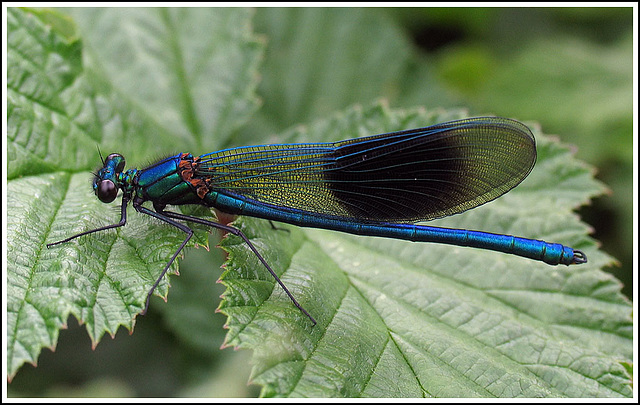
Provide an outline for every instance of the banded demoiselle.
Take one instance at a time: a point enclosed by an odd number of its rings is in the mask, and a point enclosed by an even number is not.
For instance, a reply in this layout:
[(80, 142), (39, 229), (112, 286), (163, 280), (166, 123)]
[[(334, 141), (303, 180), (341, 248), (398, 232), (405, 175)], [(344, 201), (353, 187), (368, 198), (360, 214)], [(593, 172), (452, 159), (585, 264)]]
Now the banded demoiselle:
[[(424, 226), (413, 223), (460, 213), (495, 199), (519, 184), (532, 170), (537, 156), (534, 136), (528, 127), (518, 121), (494, 117), (481, 117), (453, 121), (426, 127), (330, 143), (281, 144), (231, 148), (195, 157), (189, 153), (181, 153), (162, 159), (143, 169), (125, 169), (125, 158), (118, 153), (109, 154), (92, 180), (94, 192), (103, 203), (111, 203), (122, 189), (121, 217), (118, 223), (83, 232), (47, 246), (57, 245), (84, 235), (126, 225), (126, 207), (131, 201), (136, 211), (159, 219), (185, 232), (186, 237), (166, 265), (148, 293), (143, 314), (148, 308), (150, 297), (171, 265), (193, 235), (193, 231), (180, 221), (204, 224), (241, 237), (301, 312), (315, 324), (315, 320), (297, 301), (248, 238), (239, 230), (231, 226), (166, 210), (167, 205), (201, 204), (233, 215), (247, 215), (307, 227), (321, 228), (361, 235), (386, 237), (423, 242), (434, 242), (493, 250), (542, 261), (551, 265), (584, 263), (588, 260), (583, 252), (559, 244), (511, 236), (475, 231)], [(141, 205), (147, 201), (152, 201), (154, 211)]]

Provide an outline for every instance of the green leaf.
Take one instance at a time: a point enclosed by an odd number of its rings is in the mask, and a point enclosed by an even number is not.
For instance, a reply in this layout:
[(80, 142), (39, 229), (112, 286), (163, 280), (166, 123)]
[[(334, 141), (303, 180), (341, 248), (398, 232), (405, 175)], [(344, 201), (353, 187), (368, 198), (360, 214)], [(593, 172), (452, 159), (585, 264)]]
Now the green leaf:
[[(278, 130), (322, 116), (361, 100), (371, 100), (382, 95), (384, 90), (392, 95), (400, 83), (403, 65), (409, 59), (410, 45), (396, 26), (386, 23), (383, 15), (367, 9), (337, 8), (263, 8), (256, 12), (256, 32), (268, 32), (269, 49), (278, 50), (276, 54), (267, 52), (264, 70), (266, 75), (260, 85), (259, 91), (264, 95), (265, 103), (257, 117), (279, 122), (261, 122), (261, 125)], [(390, 59), (396, 60), (400, 63), (384, 63)], [(376, 44), (375, 48), (369, 47), (367, 43)]]
[[(593, 157), (593, 161), (612, 155), (624, 157), (627, 162), (632, 160), (632, 151), (624, 148), (632, 130), (632, 83), (633, 48), (631, 35), (626, 35), (608, 47), (578, 41), (574, 38), (556, 38), (534, 41), (511, 55), (509, 62), (504, 69), (492, 69), (492, 73), (477, 91), (476, 104), (483, 109), (491, 108), (526, 117), (544, 117), (544, 123), (554, 130), (566, 134), (566, 138), (580, 144), (580, 156)], [(594, 138), (594, 142), (584, 142), (589, 137)], [(522, 98), (523, 93), (530, 96)]]
[[(585, 251), (590, 261), (584, 266), (556, 267), (513, 256), (475, 249), (354, 236), (335, 232), (287, 227), (288, 232), (273, 230), (265, 221), (243, 218), (235, 222), (252, 240), (297, 299), (319, 321), (315, 327), (297, 310), (239, 238), (230, 236), (222, 242), (230, 257), (222, 281), (228, 288), (219, 309), (229, 316), (226, 344), (255, 350), (253, 381), (263, 386), (263, 396), (321, 397), (334, 396), (357, 397), (622, 397), (631, 395), (629, 375), (620, 360), (633, 357), (631, 305), (620, 293), (620, 283), (598, 269), (612, 260), (597, 250), (596, 243), (585, 236), (588, 230), (570, 211), (604, 189), (592, 178), (592, 169), (574, 160), (567, 148), (551, 141), (534, 126), (539, 147), (539, 161), (531, 176), (521, 185), (502, 198), (471, 211), (432, 224), (519, 235), (562, 243)], [(423, 126), (464, 116), (459, 112), (389, 111), (380, 105), (365, 109), (351, 109), (331, 119), (321, 120), (306, 129), (296, 129), (284, 135), (288, 141), (337, 139)]]
[[(83, 26), (93, 24), (90, 37), (110, 38), (108, 47), (88, 46), (91, 57), (82, 61), (86, 45), (74, 34), (77, 30), (70, 19), (53, 11), (31, 11), (12, 8), (8, 10), (8, 196), (7, 367), (10, 379), (24, 362), (36, 363), (42, 347), (55, 348), (60, 328), (64, 327), (70, 313), (85, 325), (95, 347), (105, 332), (114, 335), (120, 324), (132, 331), (136, 316), (142, 309), (149, 289), (185, 236), (180, 231), (130, 210), (125, 228), (92, 234), (51, 249), (44, 245), (92, 229), (119, 222), (120, 209), (100, 203), (90, 190), (91, 170), (100, 164), (96, 145), (106, 152), (119, 151), (136, 167), (156, 154), (183, 148), (220, 143), (216, 135), (225, 137), (255, 109), (256, 66), (262, 46), (248, 32), (249, 11), (231, 8), (221, 13), (196, 9), (84, 9), (78, 12)], [(196, 235), (187, 246), (208, 245), (208, 228), (195, 226)], [(208, 31), (205, 24), (192, 25), (208, 16), (225, 22)], [(202, 208), (189, 214), (213, 218), (211, 211)], [(165, 279), (155, 293), (166, 298), (168, 287)], [(125, 47), (140, 48), (130, 60), (123, 51)], [(213, 70), (226, 79), (210, 81), (206, 76)], [(165, 65), (167, 55), (176, 56), (179, 47), (181, 58)], [(165, 84), (186, 89), (178, 97)], [(172, 131), (177, 131), (189, 145), (182, 145)], [(129, 69), (141, 76), (114, 74)], [(158, 111), (157, 99), (166, 101), (165, 108)], [(151, 48), (144, 47), (151, 36), (156, 40)], [(122, 34), (134, 28), (139, 36)], [(169, 273), (178, 270), (175, 262)], [(155, 88), (145, 93), (144, 86)]]
[[(222, 8), (211, 9), (195, 8), (79, 8), (66, 10), (75, 17), (88, 42), (95, 45), (90, 50), (90, 54), (109, 83), (123, 93), (139, 108), (173, 136), (172, 147), (180, 146), (199, 154), (218, 149), (224, 144), (232, 131), (240, 126), (257, 108), (258, 102), (253, 92), (258, 81), (257, 68), (264, 45), (250, 32), (250, 11), (246, 9)], [(103, 38), (110, 38), (107, 44)]]
[(424, 105), (443, 106), (447, 98), (422, 59), (419, 63), (413, 52), (412, 43), (402, 30), (379, 10), (364, 8), (260, 8), (256, 10), (255, 32), (265, 33), (268, 43), (261, 80), (258, 91), (265, 103), (241, 133), (244, 138), (254, 141), (256, 133), (267, 135), (280, 132), (293, 125), (305, 123), (343, 109), (355, 103), (368, 104), (381, 97), (408, 105)]

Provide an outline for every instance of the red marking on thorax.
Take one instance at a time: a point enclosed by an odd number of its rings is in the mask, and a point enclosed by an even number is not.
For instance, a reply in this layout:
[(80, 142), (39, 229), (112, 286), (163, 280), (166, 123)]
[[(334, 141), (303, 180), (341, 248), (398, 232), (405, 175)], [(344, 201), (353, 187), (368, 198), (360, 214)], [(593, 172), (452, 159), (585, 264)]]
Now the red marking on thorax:
[(200, 158), (198, 157), (194, 157), (188, 153), (182, 153), (180, 161), (178, 165), (178, 172), (183, 180), (191, 184), (200, 198), (203, 199), (210, 190), (209, 183), (210, 185), (210, 179), (206, 179), (194, 177)]

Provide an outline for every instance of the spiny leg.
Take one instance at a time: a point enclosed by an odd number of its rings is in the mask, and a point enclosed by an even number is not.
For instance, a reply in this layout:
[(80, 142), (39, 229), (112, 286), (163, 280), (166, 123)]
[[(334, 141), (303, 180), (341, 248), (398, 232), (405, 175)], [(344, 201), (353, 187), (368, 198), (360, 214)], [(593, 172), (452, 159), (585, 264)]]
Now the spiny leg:
[[(247, 245), (270, 273), (285, 292), (297, 308), (312, 321), (313, 325), (317, 324), (316, 320), (299, 304), (292, 294), (284, 284), (251, 242), (242, 231), (234, 227), (203, 219), (186, 215), (168, 211), (160, 211), (158, 214), (168, 217), (181, 220), (193, 222), (213, 227), (228, 232), (241, 238)], [(180, 249), (186, 244), (186, 241), (184, 242)]]
[(150, 298), (166, 273), (181, 251), (186, 245), (193, 235), (193, 231), (185, 225), (175, 221), (164, 215), (166, 212), (155, 212), (139, 205), (135, 207), (137, 211), (157, 218), (184, 231), (187, 235), (185, 239), (169, 261), (149, 291), (145, 302), (145, 306), (141, 314), (142, 315), (146, 314), (150, 303)]
[(123, 197), (122, 201), (121, 210), (121, 218), (119, 223), (109, 225), (91, 230), (80, 233), (59, 241), (47, 244), (47, 248), (51, 248), (53, 246), (64, 243), (68, 242), (78, 237), (101, 231), (115, 228), (124, 226), (126, 223), (126, 211), (127, 205), (129, 200)]

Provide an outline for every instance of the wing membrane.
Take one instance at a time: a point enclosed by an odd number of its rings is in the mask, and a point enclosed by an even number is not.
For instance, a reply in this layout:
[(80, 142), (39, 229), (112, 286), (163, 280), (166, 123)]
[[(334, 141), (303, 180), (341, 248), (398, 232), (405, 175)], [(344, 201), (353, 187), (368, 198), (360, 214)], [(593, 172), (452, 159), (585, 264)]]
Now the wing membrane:
[(495, 199), (520, 183), (530, 172), (536, 160), (535, 140), (530, 130), (519, 122), (501, 118), (474, 118), (445, 123), (434, 126), (331, 143), (267, 145), (229, 149), (202, 156), (195, 175), (210, 178), (212, 188), (275, 206), (319, 214), (375, 221), (410, 222), (433, 219), (458, 213)]

